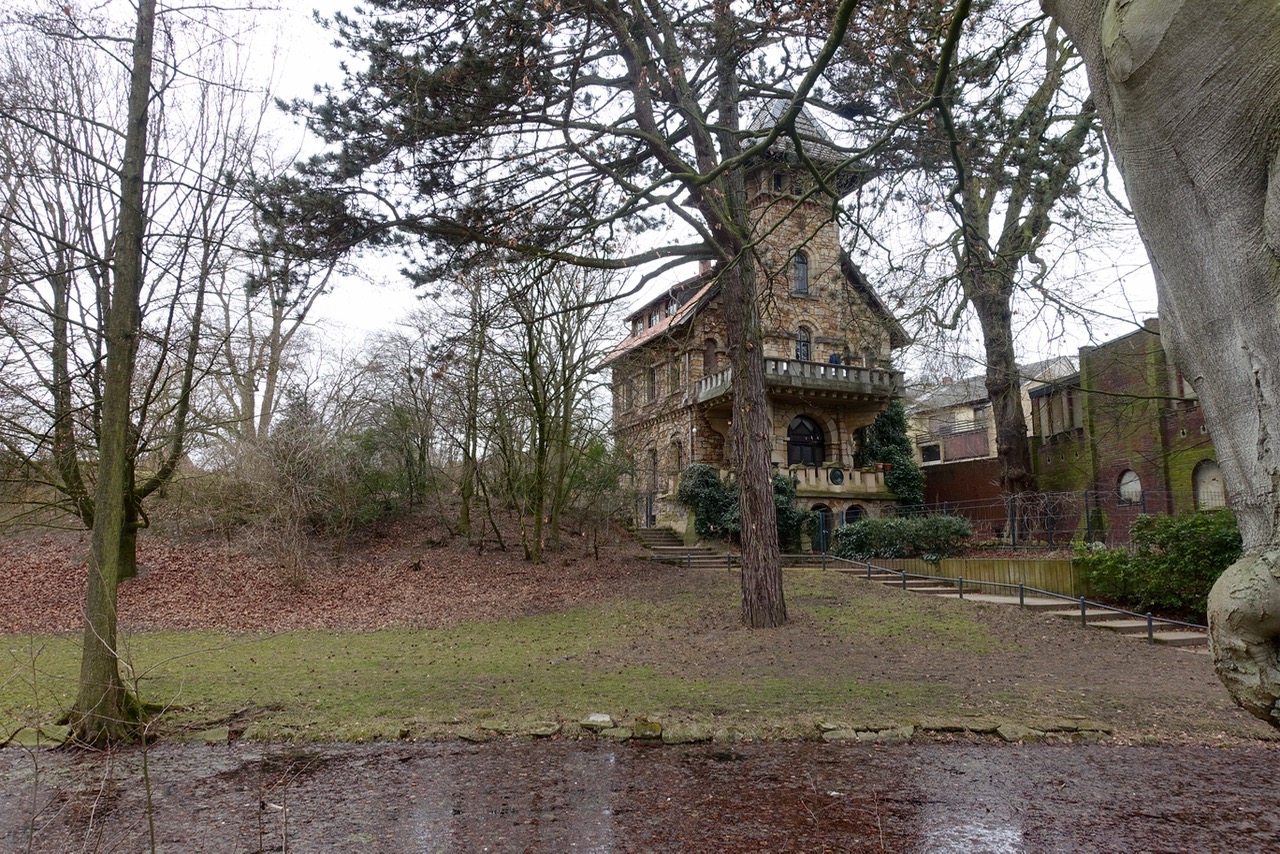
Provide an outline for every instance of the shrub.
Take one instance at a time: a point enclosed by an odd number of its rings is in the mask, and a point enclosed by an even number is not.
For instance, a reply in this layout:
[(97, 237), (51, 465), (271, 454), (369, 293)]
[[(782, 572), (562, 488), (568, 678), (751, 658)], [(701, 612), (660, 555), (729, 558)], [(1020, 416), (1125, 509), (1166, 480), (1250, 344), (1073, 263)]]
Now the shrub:
[(700, 537), (724, 538), (738, 531), (736, 492), (725, 485), (714, 466), (699, 463), (688, 466), (681, 475), (677, 493), (678, 501), (693, 512), (696, 532)]
[(901, 400), (894, 400), (884, 412), (880, 413), (872, 424), (860, 429), (858, 447), (855, 464), (864, 467), (879, 463), (886, 463), (891, 466), (885, 475), (885, 486), (893, 492), (900, 507), (913, 508), (923, 504), (925, 480), (924, 473), (915, 459), (904, 407)]
[(1155, 611), (1203, 623), (1208, 592), (1222, 571), (1241, 556), (1241, 540), (1234, 514), (1226, 510), (1174, 516), (1141, 516), (1131, 528), (1132, 549), (1094, 549), (1078, 546), (1076, 557), (1085, 577), (1098, 597), (1137, 611)]
[[(737, 486), (725, 486), (716, 469), (706, 464), (692, 464), (682, 473), (677, 495), (678, 501), (694, 513), (695, 531), (701, 537), (733, 539), (739, 534), (741, 525)], [(773, 475), (773, 492), (780, 547), (785, 550), (798, 549), (801, 536), (815, 521), (816, 513), (795, 507), (795, 483), (787, 477)]]
[(901, 516), (861, 519), (838, 529), (834, 535), (832, 553), (840, 558), (864, 560), (875, 558), (907, 558), (916, 557), (935, 562), (963, 551), (972, 532), (971, 524), (963, 517), (940, 514), (933, 515)]

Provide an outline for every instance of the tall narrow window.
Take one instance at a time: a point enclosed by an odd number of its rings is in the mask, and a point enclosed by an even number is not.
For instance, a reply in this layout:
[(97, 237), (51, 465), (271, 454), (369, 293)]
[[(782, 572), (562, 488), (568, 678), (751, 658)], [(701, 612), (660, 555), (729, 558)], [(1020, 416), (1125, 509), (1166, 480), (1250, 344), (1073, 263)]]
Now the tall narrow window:
[(716, 373), (718, 369), (718, 363), (717, 344), (715, 339), (709, 338), (705, 340), (703, 355), (703, 376), (710, 376)]
[(1137, 504), (1142, 502), (1142, 486), (1139, 476), (1131, 470), (1126, 470), (1120, 476), (1118, 482), (1119, 504)]
[(648, 371), (647, 380), (647, 400), (652, 403), (657, 397), (657, 367), (650, 367)]
[(812, 332), (806, 327), (802, 326), (798, 328), (796, 340), (796, 359), (802, 361), (812, 361)]
[(804, 252), (796, 252), (793, 263), (793, 292), (800, 295), (809, 295), (809, 262), (807, 256)]

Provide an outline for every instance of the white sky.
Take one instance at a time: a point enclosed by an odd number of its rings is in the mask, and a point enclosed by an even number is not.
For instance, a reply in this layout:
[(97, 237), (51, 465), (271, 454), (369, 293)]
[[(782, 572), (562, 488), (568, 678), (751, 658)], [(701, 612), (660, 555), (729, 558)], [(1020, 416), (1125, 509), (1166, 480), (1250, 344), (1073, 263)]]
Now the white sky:
[[(255, 53), (265, 67), (274, 67), (277, 94), (282, 98), (311, 97), (315, 84), (341, 82), (340, 64), (346, 56), (331, 45), (331, 39), (312, 19), (313, 8), (326, 15), (338, 10), (349, 10), (356, 4), (339, 0), (283, 0), (278, 11), (256, 11)], [(1156, 314), (1154, 283), (1136, 235), (1112, 234), (1101, 237), (1097, 257), (1084, 262), (1091, 267), (1081, 279), (1089, 283), (1082, 299), (1100, 315), (1091, 328), (1094, 343), (1132, 331), (1134, 323)], [(399, 259), (368, 258), (360, 264), (364, 276), (373, 279), (374, 285), (362, 279), (346, 279), (317, 304), (315, 318), (330, 333), (347, 340), (392, 327), (420, 302), (398, 273)], [(1023, 314), (1023, 332), (1019, 340), (1020, 358), (1029, 361), (1056, 355), (1075, 355), (1079, 346), (1090, 343), (1089, 331), (1076, 324), (1057, 334)], [(678, 279), (674, 278), (650, 285), (632, 304), (651, 298)], [(304, 139), (299, 127), (283, 124), (282, 135), (297, 140)], [(619, 326), (619, 338), (626, 331)]]

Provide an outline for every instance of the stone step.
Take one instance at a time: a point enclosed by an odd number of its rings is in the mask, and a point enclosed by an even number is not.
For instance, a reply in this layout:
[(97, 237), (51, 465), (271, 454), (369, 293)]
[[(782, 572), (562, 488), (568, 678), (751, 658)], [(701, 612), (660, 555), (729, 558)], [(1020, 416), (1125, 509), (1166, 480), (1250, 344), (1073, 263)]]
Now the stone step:
[(956, 591), (955, 585), (948, 586), (943, 582), (927, 579), (908, 579), (904, 582), (899, 577), (890, 577), (879, 579), (872, 578), (887, 586), (902, 589), (914, 590), (918, 592), (930, 592), (941, 589)]
[[(1146, 635), (1148, 631), (1148, 622), (1144, 619), (1132, 618), (1115, 619), (1098, 621), (1091, 624), (1096, 627), (1106, 629), (1123, 634), (1135, 634)], [(1153, 627), (1156, 631), (1167, 628), (1166, 624), (1156, 621)]]
[[(1085, 615), (1086, 622), (1093, 623), (1099, 621), (1116, 619), (1119, 615), (1115, 612), (1107, 609), (1091, 608), (1086, 608)], [(1079, 606), (1071, 607), (1065, 607), (1060, 610), (1056, 609), (1044, 611), (1048, 615), (1079, 621), (1081, 616)]]
[(1204, 647), (1207, 652), (1207, 635), (1201, 632), (1189, 630), (1173, 630), (1161, 631), (1157, 630), (1153, 635), (1155, 642), (1177, 647)]
[[(1015, 606), (1019, 606), (1019, 599), (1017, 595), (1012, 596), (981, 593), (970, 593), (966, 583), (966, 591), (963, 597), (964, 601), (970, 601), (991, 604), (1007, 604)], [(1048, 611), (1062, 608), (1062, 601), (1045, 597), (1024, 596), (1022, 606), (1025, 610), (1038, 611)], [(949, 594), (936, 594), (955, 598), (959, 598), (958, 590), (952, 589)]]

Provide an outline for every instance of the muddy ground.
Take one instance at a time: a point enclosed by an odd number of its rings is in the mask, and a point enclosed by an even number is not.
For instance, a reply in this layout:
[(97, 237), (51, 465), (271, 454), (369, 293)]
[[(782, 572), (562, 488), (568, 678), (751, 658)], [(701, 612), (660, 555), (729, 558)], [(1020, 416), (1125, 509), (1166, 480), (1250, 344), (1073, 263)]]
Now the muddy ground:
[(228, 746), (158, 745), (148, 753), (151, 822), (139, 748), (108, 755), (4, 751), (0, 756), (0, 844), (5, 851), (145, 851), (154, 842), (161, 851), (436, 852), (614, 852), (877, 851), (961, 852), (1270, 851), (1280, 849), (1280, 811), (1273, 784), (1280, 752), (1265, 747), (1222, 749), (1192, 746), (1012, 746), (970, 742), (877, 746), (811, 743), (667, 746), (560, 741), (505, 741), (486, 744), (397, 744), (284, 747), (242, 743)]

